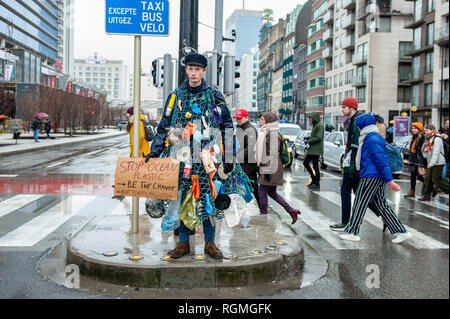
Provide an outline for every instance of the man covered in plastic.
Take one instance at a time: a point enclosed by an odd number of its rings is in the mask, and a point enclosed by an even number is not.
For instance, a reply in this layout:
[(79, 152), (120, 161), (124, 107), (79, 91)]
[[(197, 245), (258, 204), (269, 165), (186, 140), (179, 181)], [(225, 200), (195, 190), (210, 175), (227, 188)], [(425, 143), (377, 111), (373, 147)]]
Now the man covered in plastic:
[(202, 55), (194, 53), (185, 57), (187, 80), (173, 92), (169, 96), (166, 102), (163, 115), (150, 151), (146, 158), (146, 162), (151, 158), (174, 158), (180, 160), (180, 180), (179, 184), (180, 204), (180, 222), (172, 230), (178, 227), (179, 233), (179, 241), (175, 249), (167, 253), (170, 257), (176, 259), (190, 253), (189, 237), (191, 232), (202, 221), (205, 241), (205, 253), (215, 259), (223, 259), (223, 254), (215, 244), (215, 220), (223, 218), (221, 214), (226, 207), (220, 207), (225, 201), (219, 196), (226, 196), (231, 193), (232, 183), (235, 179), (230, 177), (230, 173), (235, 174), (233, 124), (231, 116), (222, 94), (216, 89), (209, 86), (203, 78), (207, 67), (207, 59)]

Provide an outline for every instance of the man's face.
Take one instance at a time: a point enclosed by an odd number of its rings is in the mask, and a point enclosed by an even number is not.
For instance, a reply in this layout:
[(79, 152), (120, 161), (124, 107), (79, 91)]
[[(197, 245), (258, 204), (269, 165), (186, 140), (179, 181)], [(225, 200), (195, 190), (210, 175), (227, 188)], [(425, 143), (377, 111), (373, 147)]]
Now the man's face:
[(350, 114), (350, 108), (346, 106), (342, 106), (342, 112), (344, 116), (349, 116)]
[(446, 123), (446, 128), (449, 129), (449, 120), (447, 120)]
[(187, 65), (186, 68), (186, 72), (189, 79), (190, 84), (197, 84), (197, 85), (201, 84), (203, 75), (206, 73), (206, 68), (201, 67), (199, 66)]
[(236, 121), (238, 125), (241, 125), (247, 122), (248, 121), (248, 117), (245, 117), (241, 118), (236, 118)]

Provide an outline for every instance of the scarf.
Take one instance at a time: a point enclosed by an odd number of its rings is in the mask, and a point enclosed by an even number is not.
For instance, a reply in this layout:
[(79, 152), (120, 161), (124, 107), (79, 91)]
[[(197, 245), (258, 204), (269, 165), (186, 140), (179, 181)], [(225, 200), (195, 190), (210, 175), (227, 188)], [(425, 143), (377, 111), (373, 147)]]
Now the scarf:
[(370, 125), (365, 127), (361, 130), (361, 131), (359, 139), (359, 145), (356, 157), (356, 167), (357, 171), (360, 171), (361, 167), (360, 168), (361, 160), (361, 155), (362, 149), (364, 142), (365, 137), (370, 133), (379, 133), (379, 130), (377, 126), (375, 125)]
[[(279, 132), (279, 126), (278, 122), (271, 122), (261, 127), (258, 135), (257, 142), (255, 146), (255, 149), (257, 165), (260, 166), (262, 162), (263, 158), (263, 154), (264, 156), (266, 152), (266, 137), (270, 131)], [(278, 151), (277, 150), (276, 154), (269, 154), (270, 158), (268, 159), (274, 158), (276, 159), (278, 155)], [(278, 140), (278, 133), (277, 136), (277, 142)]]
[(425, 136), (427, 137), (427, 141), (424, 144), (422, 150), (423, 153), (432, 152), (433, 150), (434, 138), (438, 133), (439, 132), (434, 132), (429, 135)]
[(422, 135), (418, 134), (413, 137), (413, 141), (410, 144), (410, 150), (409, 148), (410, 153), (415, 154), (417, 151), (417, 144), (419, 143), (421, 136)]

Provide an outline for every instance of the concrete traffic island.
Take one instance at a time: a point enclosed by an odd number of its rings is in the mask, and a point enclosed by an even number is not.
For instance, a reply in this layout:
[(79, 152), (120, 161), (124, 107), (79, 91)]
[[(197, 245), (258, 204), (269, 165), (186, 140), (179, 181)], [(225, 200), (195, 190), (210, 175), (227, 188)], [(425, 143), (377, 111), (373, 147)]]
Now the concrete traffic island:
[[(178, 239), (170, 232), (161, 232), (161, 219), (152, 219), (141, 212), (139, 224), (139, 234), (131, 236), (131, 216), (123, 212), (110, 215), (92, 220), (88, 225), (69, 241), (67, 248), (67, 264), (78, 265), (81, 275), (105, 283), (119, 285), (127, 285), (145, 288), (215, 288), (253, 286), (280, 281), (288, 280), (299, 275), (304, 263), (304, 249), (293, 231), (287, 224), (282, 222), (276, 213), (265, 215), (245, 215), (238, 226), (229, 229), (225, 220), (217, 222), (216, 243), (226, 257), (231, 254), (230, 259), (214, 260), (204, 254), (204, 244), (201, 226), (197, 228), (196, 234), (191, 236), (190, 247), (192, 253), (177, 260), (163, 260), (168, 251), (174, 248)], [(132, 260), (132, 256), (140, 256), (140, 260)], [(297, 279), (295, 286), (299, 287)]]

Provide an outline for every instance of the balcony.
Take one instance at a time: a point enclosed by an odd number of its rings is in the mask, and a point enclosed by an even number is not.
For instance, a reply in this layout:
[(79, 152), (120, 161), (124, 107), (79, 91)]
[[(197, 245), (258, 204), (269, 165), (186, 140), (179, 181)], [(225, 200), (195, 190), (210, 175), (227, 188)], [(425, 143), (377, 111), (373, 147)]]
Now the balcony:
[(342, 19), (341, 24), (342, 29), (354, 29), (355, 27), (355, 15), (353, 14), (351, 14), (346, 16)]
[(399, 73), (398, 78), (398, 85), (401, 86), (410, 86), (411, 84), (412, 83), (408, 82), (412, 80), (412, 72), (408, 73)]
[(354, 49), (355, 43), (355, 35), (353, 34), (344, 38), (341, 44), (341, 48), (344, 49)]
[(328, 10), (326, 14), (324, 15), (323, 19), (323, 23), (326, 24), (333, 24), (333, 22), (334, 16), (333, 11)]
[(342, 3), (342, 8), (345, 9), (352, 9), (356, 7), (356, 0), (343, 0)]
[(449, 41), (449, 25), (447, 22), (443, 27), (435, 30), (435, 41), (433, 41), (437, 44), (441, 44), (448, 43)]
[(333, 29), (330, 29), (326, 30), (323, 34), (323, 39), (325, 42), (328, 41), (332, 41), (333, 39)]
[(391, 7), (389, 4), (385, 3), (384, 5), (380, 6), (378, 6), (374, 4), (370, 4), (364, 7), (364, 5), (363, 5), (358, 9), (356, 19), (359, 21), (363, 21), (371, 15), (373, 15), (377, 13), (381, 16), (413, 16), (412, 12), (403, 12), (393, 9), (391, 11)]
[(333, 51), (332, 48), (327, 48), (322, 51), (322, 58), (324, 59), (328, 59), (332, 58)]
[(367, 55), (355, 54), (352, 57), (352, 64), (357, 66), (359, 65), (366, 64), (367, 62)]
[(413, 50), (413, 46), (412, 42), (411, 45), (407, 46), (400, 47), (399, 50), (399, 62), (407, 62), (411, 63), (412, 61), (412, 57), (405, 54), (412, 51)]
[(354, 78), (353, 77), (352, 86), (357, 87), (359, 87), (366, 86), (367, 82), (366, 76), (364, 75), (359, 75)]

